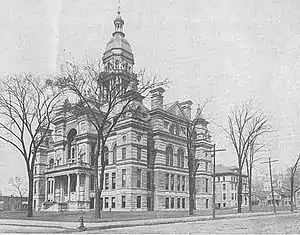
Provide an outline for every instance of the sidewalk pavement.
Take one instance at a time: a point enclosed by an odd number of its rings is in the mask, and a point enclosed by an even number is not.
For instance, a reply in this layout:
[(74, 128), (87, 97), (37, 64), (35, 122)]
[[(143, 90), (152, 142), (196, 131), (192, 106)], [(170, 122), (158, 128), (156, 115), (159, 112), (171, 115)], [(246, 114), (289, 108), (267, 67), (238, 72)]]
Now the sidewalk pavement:
[[(93, 230), (100, 230), (125, 227), (142, 226), (163, 224), (180, 223), (201, 221), (212, 220), (212, 215), (208, 216), (196, 216), (190, 217), (170, 218), (139, 220), (126, 221), (110, 222), (103, 222), (91, 223), (87, 222), (83, 224), (85, 225), (86, 231)], [(22, 226), (31, 227), (44, 227), (45, 230), (53, 228), (57, 228), (61, 229), (65, 231), (76, 231), (79, 226), (79, 221), (73, 222), (44, 221), (22, 220), (0, 219), (0, 225)], [(274, 212), (254, 212), (252, 213), (229, 214), (223, 215), (217, 215), (215, 219), (219, 219), (242, 218), (248, 217), (259, 216), (272, 215)], [(276, 214), (286, 214), (291, 213), (290, 211), (280, 211)]]

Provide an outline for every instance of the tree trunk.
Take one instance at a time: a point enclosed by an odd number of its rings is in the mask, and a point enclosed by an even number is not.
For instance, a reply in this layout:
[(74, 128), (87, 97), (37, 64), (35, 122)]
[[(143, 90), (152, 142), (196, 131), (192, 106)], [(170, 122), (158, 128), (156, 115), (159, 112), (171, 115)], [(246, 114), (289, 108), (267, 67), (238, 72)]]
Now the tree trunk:
[(189, 174), (189, 215), (193, 215), (194, 209), (194, 181), (192, 175)]
[(292, 173), (290, 181), (291, 181), (291, 212), (293, 212), (293, 207), (294, 201), (293, 203), (294, 199), (293, 201), (294, 197), (293, 198), (294, 194), (293, 196), (294, 186), (294, 177), (293, 173)]
[(241, 213), (242, 197), (242, 185), (243, 187), (242, 182), (242, 170), (240, 166), (239, 168), (239, 174), (238, 189), (238, 209), (237, 213)]
[(252, 184), (252, 180), (249, 180), (249, 189), (248, 194), (249, 212), (250, 212), (254, 211), (252, 209), (252, 188), (251, 190)]
[(30, 170), (29, 169), (28, 176), (29, 183), (28, 200), (27, 217), (32, 217), (33, 215), (33, 172), (34, 171)]
[[(95, 183), (95, 217), (96, 219), (101, 218), (101, 217), (100, 208), (101, 210), (100, 202), (100, 198), (101, 194), (99, 188), (98, 171), (99, 163), (98, 165), (99, 160), (100, 144), (98, 139), (97, 141), (97, 148), (95, 156), (95, 162), (94, 167), (95, 167), (94, 171), (95, 177), (94, 175)], [(99, 137), (98, 138), (99, 140)]]

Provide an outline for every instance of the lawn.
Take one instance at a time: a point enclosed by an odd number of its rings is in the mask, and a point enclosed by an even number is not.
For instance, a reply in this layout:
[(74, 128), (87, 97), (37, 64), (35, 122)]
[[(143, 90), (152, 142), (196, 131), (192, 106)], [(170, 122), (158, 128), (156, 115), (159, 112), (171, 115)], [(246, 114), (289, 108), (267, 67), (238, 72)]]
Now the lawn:
[[(188, 217), (188, 211), (158, 211), (130, 212), (113, 212), (106, 211), (102, 212), (102, 219), (94, 219), (94, 211), (78, 211), (76, 212), (34, 212), (34, 216), (30, 218), (26, 218), (26, 212), (0, 212), (0, 219), (11, 219), (24, 220), (22, 219), (53, 221), (77, 222), (79, 217), (83, 217), (85, 222), (108, 222), (117, 221), (138, 220), (142, 220), (164, 218), (169, 218)], [(220, 210), (216, 210), (216, 215), (233, 214), (237, 213), (237, 209), (224, 209)], [(269, 206), (270, 207), (254, 207), (253, 210), (255, 212), (269, 212), (273, 211), (273, 207)], [(211, 215), (211, 211), (195, 211), (194, 214), (196, 216), (207, 215), (205, 216)], [(289, 207), (276, 207), (277, 211), (289, 210)], [(247, 208), (243, 208), (241, 213), (249, 213)]]

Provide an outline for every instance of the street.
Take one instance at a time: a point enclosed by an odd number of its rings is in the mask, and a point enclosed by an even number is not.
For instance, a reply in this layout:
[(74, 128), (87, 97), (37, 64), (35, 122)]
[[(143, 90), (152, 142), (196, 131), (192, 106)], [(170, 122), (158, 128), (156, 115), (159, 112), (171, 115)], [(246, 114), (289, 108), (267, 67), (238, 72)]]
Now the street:
[[(286, 234), (300, 234), (300, 213), (295, 213), (293, 214), (283, 214), (263, 216), (259, 216), (251, 218), (243, 218), (225, 219), (210, 221), (192, 222), (186, 223), (182, 223), (159, 225), (132, 227), (113, 229), (107, 229), (100, 232), (103, 233), (128, 234), (151, 233), (151, 234), (172, 233), (185, 233), (183, 234), (192, 233), (236, 233), (240, 234), (249, 233), (258, 233), (271, 234), (275, 233)], [(88, 231), (88, 233), (99, 233), (100, 231), (99, 229), (94, 231)]]

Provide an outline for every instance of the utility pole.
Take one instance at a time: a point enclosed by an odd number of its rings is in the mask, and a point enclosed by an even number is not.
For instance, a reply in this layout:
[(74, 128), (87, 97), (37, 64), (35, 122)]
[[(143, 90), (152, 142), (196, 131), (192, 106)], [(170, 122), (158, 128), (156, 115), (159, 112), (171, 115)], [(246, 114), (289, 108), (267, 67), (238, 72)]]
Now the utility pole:
[(212, 172), (213, 180), (213, 184), (212, 201), (212, 217), (215, 218), (215, 185), (216, 187), (215, 182), (215, 164), (216, 166), (215, 158), (216, 152), (225, 151), (227, 150), (225, 149), (217, 149), (216, 151), (215, 145), (214, 143), (213, 147), (213, 150), (208, 150), (203, 152), (212, 152), (213, 154), (213, 174)]
[(270, 182), (271, 186), (272, 200), (273, 207), (274, 213), (275, 215), (276, 213), (276, 208), (274, 198), (274, 193), (272, 181), (272, 172), (271, 163), (273, 163), (278, 161), (280, 160), (272, 160), (272, 162), (270, 157), (269, 156), (269, 161), (261, 162), (261, 164), (266, 163), (270, 164), (269, 165)]
[(299, 164), (300, 156), (300, 154), (299, 154), (297, 159), (295, 163), (291, 169), (291, 175), (290, 179), (291, 187), (291, 212), (293, 212), (294, 208), (293, 209), (294, 204), (293, 206), (294, 202), (294, 179), (298, 164)]

